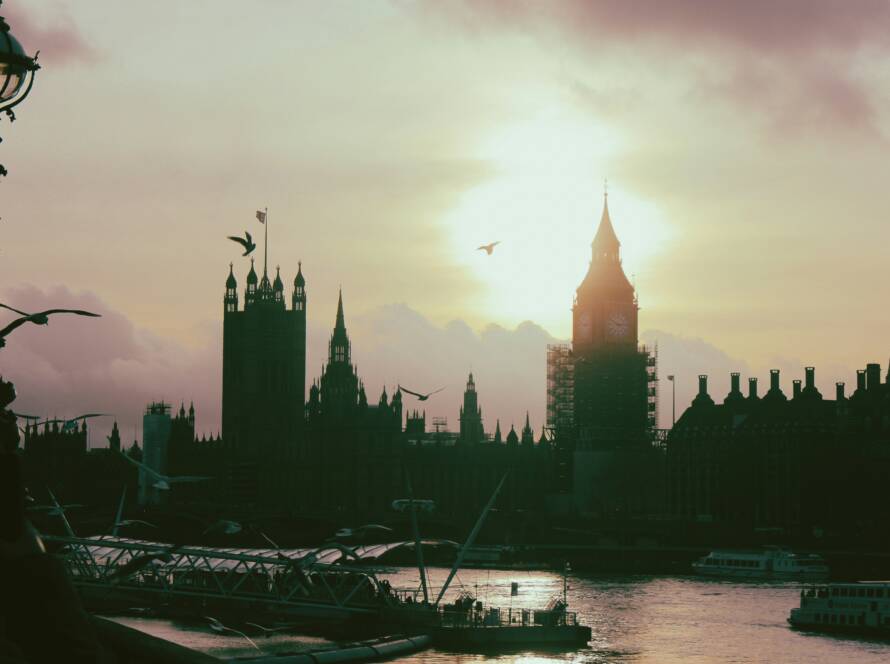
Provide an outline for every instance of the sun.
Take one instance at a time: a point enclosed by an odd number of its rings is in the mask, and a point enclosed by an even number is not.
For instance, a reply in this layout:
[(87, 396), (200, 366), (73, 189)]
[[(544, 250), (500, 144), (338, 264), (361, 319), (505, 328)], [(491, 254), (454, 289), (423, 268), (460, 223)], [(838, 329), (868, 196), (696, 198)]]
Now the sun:
[[(572, 297), (587, 269), (590, 258), (590, 245), (601, 215), (604, 180), (614, 159), (620, 156), (623, 140), (619, 133), (580, 112), (562, 108), (552, 108), (492, 133), (479, 147), (475, 157), (486, 162), (494, 173), (490, 179), (466, 192), (444, 218), (454, 257), (483, 287), (467, 296), (466, 306), (471, 307), (473, 318), (513, 326), (525, 320), (534, 320), (556, 336), (565, 337), (570, 334)], [(663, 250), (669, 238), (668, 228), (656, 206), (635, 196), (621, 182), (609, 181), (609, 202), (611, 217), (621, 241), (625, 270), (630, 277), (652, 255)], [(490, 257), (475, 247), (495, 241), (501, 241)]]

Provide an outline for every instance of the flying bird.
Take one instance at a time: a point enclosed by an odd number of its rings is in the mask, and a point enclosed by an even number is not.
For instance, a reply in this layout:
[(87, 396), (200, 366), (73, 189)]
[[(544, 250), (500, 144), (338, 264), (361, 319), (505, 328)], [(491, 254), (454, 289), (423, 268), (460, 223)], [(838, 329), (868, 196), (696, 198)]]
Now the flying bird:
[(109, 416), (108, 414), (96, 413), (88, 413), (73, 418), (65, 419), (54, 419), (42, 421), (37, 423), (36, 426), (41, 426), (49, 424), (56, 424), (60, 423), (63, 424), (62, 429), (63, 432), (68, 432), (74, 430), (78, 422), (87, 419), (96, 417)]
[(243, 528), (241, 524), (232, 520), (220, 519), (208, 527), (203, 531), (202, 535), (215, 534), (233, 535), (241, 532)]
[(201, 476), (170, 476), (162, 474), (142, 463), (123, 453), (118, 453), (125, 459), (132, 464), (144, 471), (155, 480), (153, 487), (159, 490), (170, 490), (172, 484), (179, 483), (187, 483), (205, 481), (212, 479), (211, 477)]
[(500, 244), (500, 241), (497, 241), (484, 245), (477, 247), (477, 250), (483, 250), (490, 256), (493, 252), (496, 245)]
[(362, 539), (374, 531), (381, 532), (392, 532), (392, 528), (377, 524), (369, 524), (354, 528), (341, 528), (335, 532), (333, 538), (350, 538), (354, 537)]
[(228, 236), (229, 239), (241, 245), (245, 250), (242, 256), (247, 256), (255, 250), (256, 244), (252, 241), (252, 237), (249, 232), (245, 231), (245, 239), (237, 236)]
[[(429, 499), (413, 499), (414, 509), (417, 511), (430, 513), (434, 511), (436, 507), (435, 502)], [(411, 507), (412, 499), (397, 499), (393, 501), (391, 506), (393, 510), (401, 512), (408, 511)]]
[(126, 563), (116, 568), (107, 578), (110, 583), (115, 584), (119, 583), (139, 571), (151, 565), (157, 560), (164, 562), (170, 562), (174, 553), (184, 545), (177, 544), (162, 550), (150, 552), (132, 558)]
[(428, 400), (431, 396), (445, 389), (445, 387), (440, 388), (432, 392), (425, 394), (418, 393), (403, 387), (404, 386), (398, 385), (399, 389), (418, 398), (419, 401), (424, 401)]
[(5, 337), (17, 328), (26, 323), (30, 322), (39, 325), (47, 325), (49, 320), (50, 315), (61, 313), (69, 313), (81, 316), (96, 317), (100, 317), (102, 315), (82, 310), (66, 309), (52, 309), (32, 314), (28, 314), (7, 305), (0, 303), (0, 307), (5, 308), (21, 315), (21, 318), (15, 320), (4, 328), (0, 329), (0, 347), (5, 346)]
[(250, 643), (256, 650), (260, 650), (256, 643), (243, 632), (226, 626), (213, 617), (205, 616), (205, 620), (207, 620), (211, 629), (216, 632), (221, 634), (230, 633), (238, 635), (242, 637)]
[(245, 625), (252, 627), (258, 630), (265, 636), (279, 632), (289, 631), (294, 629), (296, 627), (293, 625), (287, 625), (271, 628), (265, 627), (259, 624), (252, 622), (245, 622)]
[[(47, 486), (47, 491), (51, 499), (55, 509), (49, 512), (52, 515), (61, 517), (66, 533), (69, 537), (76, 537), (75, 533), (68, 520), (65, 511), (66, 508), (60, 504), (51, 490)], [(70, 507), (75, 507), (72, 504)]]
[(135, 519), (123, 519), (123, 511), (127, 490), (126, 484), (123, 489), (115, 519), (111, 532), (112, 536), (117, 536), (119, 529), (123, 527), (138, 526), (157, 528), (156, 525), (143, 520)]

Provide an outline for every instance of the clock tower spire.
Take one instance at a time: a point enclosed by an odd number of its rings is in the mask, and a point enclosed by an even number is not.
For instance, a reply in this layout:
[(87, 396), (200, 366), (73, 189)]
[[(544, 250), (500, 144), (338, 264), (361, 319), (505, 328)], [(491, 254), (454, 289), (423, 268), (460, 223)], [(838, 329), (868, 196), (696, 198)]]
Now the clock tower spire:
[(591, 261), (585, 278), (577, 290), (573, 312), (573, 345), (576, 352), (582, 352), (606, 345), (623, 345), (637, 347), (637, 310), (635, 290), (624, 273), (620, 257), (620, 243), (613, 227), (608, 205), (608, 193), (604, 192), (603, 209), (598, 228), (593, 239)]

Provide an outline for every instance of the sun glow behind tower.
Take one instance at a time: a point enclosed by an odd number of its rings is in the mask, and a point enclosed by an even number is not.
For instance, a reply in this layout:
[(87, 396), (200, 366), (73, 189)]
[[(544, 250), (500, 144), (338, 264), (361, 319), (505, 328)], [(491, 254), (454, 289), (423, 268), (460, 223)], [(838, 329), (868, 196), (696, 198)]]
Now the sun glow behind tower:
[[(443, 219), (455, 259), (478, 280), (482, 288), (467, 297), (467, 306), (477, 317), (511, 326), (525, 320), (535, 320), (557, 336), (569, 336), (571, 328), (570, 303), (557, 294), (571, 292), (585, 273), (590, 254), (590, 241), (599, 218), (604, 180), (617, 153), (626, 141), (617, 130), (594, 122), (570, 109), (553, 106), (499, 130), (480, 145), (476, 157), (488, 165), (493, 175), (483, 183), (467, 191)], [(610, 203), (617, 232), (622, 236), (625, 271), (630, 275), (643, 273), (647, 259), (664, 250), (671, 234), (668, 224), (659, 208), (628, 189), (625, 183), (609, 183)], [(501, 240), (491, 257), (476, 249), (480, 244)]]

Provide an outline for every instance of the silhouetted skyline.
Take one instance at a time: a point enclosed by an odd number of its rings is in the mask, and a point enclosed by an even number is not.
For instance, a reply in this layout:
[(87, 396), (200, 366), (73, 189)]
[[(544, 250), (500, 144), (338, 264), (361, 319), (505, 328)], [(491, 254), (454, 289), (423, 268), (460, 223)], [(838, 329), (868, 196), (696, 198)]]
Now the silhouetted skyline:
[[(732, 5), (699, 15), (682, 2), (669, 13), (628, 14), (618, 4), (568, 2), (531, 12), (527, 2), (485, 3), (376, 3), (361, 7), (262, 3), (248, 13), (237, 3), (215, 2), (212, 13), (165, 1), (131, 7), (38, 0), (3, 5), (26, 49), (42, 51), (42, 80), (3, 146), (5, 162), (16, 165), (2, 192), (5, 298), (27, 310), (43, 299), (50, 306), (102, 306), (109, 344), (86, 351), (76, 336), (42, 360), (26, 391), (15, 364), (55, 337), (54, 330), (20, 330), (23, 358), (6, 357), (4, 368), (20, 387), (21, 400), (53, 416), (106, 407), (97, 396), (111, 399), (126, 441), (145, 401), (195, 399), (205, 432), (218, 430), (218, 266), (236, 252), (225, 236), (249, 228), (256, 207), (268, 205), (276, 221), (270, 263), (291, 266), (300, 258), (314, 277), (308, 368), (319, 366), (340, 284), (350, 301), (354, 352), (370, 390), (399, 383), (448, 385), (438, 412), (456, 429), (459, 386), (471, 368), (486, 396), (486, 416), (520, 425), (528, 408), (535, 425), (543, 420), (544, 355), (529, 349), (570, 337), (570, 293), (584, 275), (604, 177), (610, 177), (612, 219), (623, 244), (624, 268), (639, 292), (641, 340), (660, 343), (661, 374), (676, 373), (678, 406), (690, 402), (698, 373), (710, 373), (715, 389), (726, 391), (731, 369), (763, 379), (774, 365), (790, 378), (816, 365), (820, 381), (851, 380), (857, 366), (883, 355), (890, 312), (877, 304), (888, 298), (883, 237), (888, 209), (882, 177), (885, 102), (872, 92), (883, 66), (862, 56), (886, 48), (876, 27), (884, 7), (867, 3), (837, 10), (832, 3), (807, 3), (811, 11), (766, 20), (759, 5)], [(443, 340), (450, 349), (448, 362), (397, 352)], [(228, 48), (244, 35), (266, 35), (235, 58)], [(21, 288), (47, 293), (64, 286), (75, 294), (62, 300)], [(416, 325), (422, 344), (395, 333)], [(375, 52), (376, 77), (367, 77), (368, 53)], [(491, 257), (475, 247), (501, 239)]]

